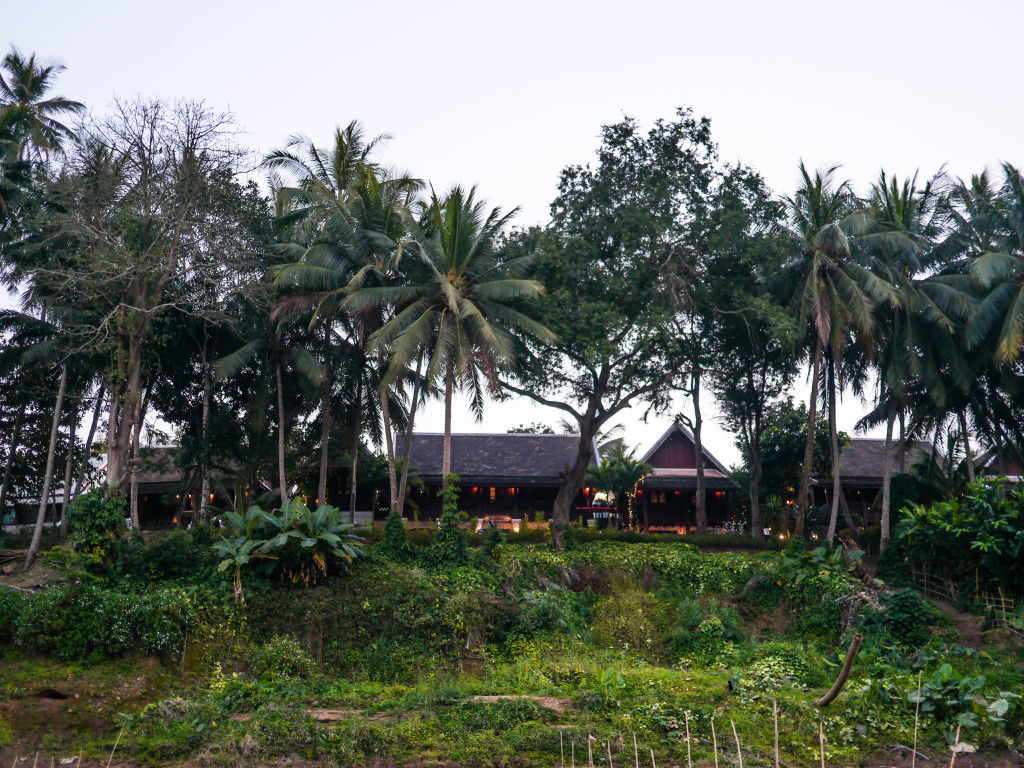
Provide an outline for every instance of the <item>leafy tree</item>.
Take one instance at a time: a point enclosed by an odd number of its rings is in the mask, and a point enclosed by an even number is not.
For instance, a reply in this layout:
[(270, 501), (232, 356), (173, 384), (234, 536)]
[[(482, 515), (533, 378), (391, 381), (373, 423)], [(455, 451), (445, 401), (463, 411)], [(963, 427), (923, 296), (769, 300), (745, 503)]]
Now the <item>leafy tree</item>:
[(596, 166), (568, 166), (562, 172), (549, 226), (516, 233), (505, 246), (509, 255), (538, 255), (537, 276), (546, 288), (546, 295), (535, 303), (537, 319), (554, 333), (555, 343), (543, 346), (525, 339), (524, 359), (514, 380), (504, 382), (508, 390), (564, 412), (577, 425), (580, 438), (577, 456), (565, 474), (554, 503), (552, 519), (557, 543), (569, 519), (571, 503), (581, 489), (593, 459), (593, 441), (604, 425), (629, 406), (646, 401), (654, 408), (667, 408), (672, 388), (684, 363), (672, 322), (676, 308), (664, 284), (662, 268), (687, 234), (687, 222), (704, 206), (712, 182), (715, 151), (707, 118), (695, 118), (688, 109), (678, 109), (675, 121), (658, 121), (645, 136), (633, 118), (604, 127)]
[[(762, 442), (762, 469), (761, 491), (764, 497), (777, 496), (783, 499), (789, 507), (795, 506), (798, 490), (798, 480), (801, 470), (808, 415), (806, 405), (794, 406), (792, 398), (787, 398), (771, 405), (766, 409)], [(827, 429), (818, 429), (816, 433), (812, 471), (818, 476), (828, 475), (830, 447)], [(824, 427), (824, 419), (819, 413), (817, 427)]]
[(710, 282), (716, 327), (708, 345), (713, 364), (710, 368), (712, 384), (726, 425), (738, 436), (738, 443), (746, 461), (751, 530), (756, 538), (764, 536), (761, 509), (762, 443), (771, 404), (790, 387), (795, 376), (795, 361), (792, 354), (793, 323), (787, 314), (772, 301), (766, 290), (766, 281), (781, 264), (787, 251), (781, 225), (782, 210), (757, 173), (739, 166), (724, 175), (710, 220), (709, 248), (711, 255)]

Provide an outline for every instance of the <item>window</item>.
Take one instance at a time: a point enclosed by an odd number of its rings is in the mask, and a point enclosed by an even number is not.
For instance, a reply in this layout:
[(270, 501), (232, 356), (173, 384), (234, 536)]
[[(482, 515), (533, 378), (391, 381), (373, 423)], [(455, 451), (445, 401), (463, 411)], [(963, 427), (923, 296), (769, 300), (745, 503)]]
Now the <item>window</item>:
[(495, 501), (496, 499), (496, 488), (494, 487), (490, 487), (489, 491), (489, 495), (490, 501)]

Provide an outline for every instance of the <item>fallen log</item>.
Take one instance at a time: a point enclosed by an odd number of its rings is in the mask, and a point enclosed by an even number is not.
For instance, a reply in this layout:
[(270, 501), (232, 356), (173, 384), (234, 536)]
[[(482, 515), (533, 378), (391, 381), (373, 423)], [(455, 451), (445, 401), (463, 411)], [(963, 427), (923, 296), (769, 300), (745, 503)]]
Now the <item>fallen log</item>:
[(844, 686), (852, 669), (853, 664), (862, 642), (863, 636), (859, 633), (855, 633), (849, 646), (844, 664), (835, 682), (830, 690), (822, 697), (816, 701), (816, 705), (820, 707), (828, 706), (839, 694)]

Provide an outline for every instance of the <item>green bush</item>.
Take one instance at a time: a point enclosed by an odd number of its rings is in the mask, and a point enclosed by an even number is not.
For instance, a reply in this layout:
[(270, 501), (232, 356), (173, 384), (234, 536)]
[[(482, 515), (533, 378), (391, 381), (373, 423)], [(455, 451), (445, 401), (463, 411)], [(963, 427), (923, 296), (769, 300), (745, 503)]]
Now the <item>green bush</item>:
[(267, 512), (254, 505), (244, 516), (231, 511), (224, 514), (233, 535), (213, 543), (213, 549), (221, 559), (217, 570), (234, 569), (236, 596), (241, 596), (240, 571), (242, 567), (259, 563), (265, 576), (275, 572), (292, 583), (314, 584), (328, 575), (330, 562), (333, 570), (347, 572), (354, 560), (366, 554), (355, 543), (363, 541), (352, 533), (354, 526), (344, 520), (340, 511), (331, 505), (322, 505), (312, 512), (299, 497), (293, 497), (281, 510)]
[(623, 651), (630, 651), (655, 662), (665, 656), (664, 640), (669, 626), (668, 605), (638, 587), (630, 584), (621, 584), (612, 589), (612, 593), (598, 602), (594, 607), (592, 629), (594, 640), (598, 645)]
[(14, 639), (27, 598), (24, 594), (15, 591), (7, 588), (0, 587), (0, 643), (9, 643)]
[(196, 612), (187, 594), (179, 590), (161, 590), (142, 596), (138, 596), (82, 585), (32, 595), (24, 601), (14, 635), (17, 645), (30, 651), (50, 655), (63, 660), (95, 660), (117, 656), (130, 650), (170, 657), (181, 650), (185, 632), (196, 624)]
[(409, 539), (407, 528), (400, 515), (397, 511), (391, 511), (386, 519), (384, 535), (381, 541), (375, 546), (375, 551), (396, 562), (405, 562), (411, 559), (415, 554), (414, 549)]
[(867, 611), (860, 618), (860, 622), (866, 636), (885, 642), (894, 642), (901, 646), (914, 649), (919, 648), (929, 641), (932, 629), (936, 622), (938, 612), (912, 589), (904, 588), (892, 593), (883, 594), (881, 602), (881, 609), (877, 611)]
[(189, 531), (177, 529), (148, 545), (140, 540), (127, 547), (122, 566), (123, 574), (131, 579), (150, 581), (163, 581), (172, 580), (193, 583), (207, 582), (214, 577), (217, 560), (211, 548), (216, 538), (214, 531), (209, 526), (200, 526)]
[(291, 636), (279, 635), (258, 647), (251, 657), (250, 669), (255, 676), (264, 680), (301, 679), (311, 679), (317, 672), (317, 665), (303, 646)]
[(1024, 570), (1019, 566), (1024, 560), (1024, 490), (1006, 494), (1000, 481), (983, 480), (968, 487), (964, 495), (927, 506), (915, 505), (902, 511), (904, 516), (897, 529), (896, 538), (910, 563), (927, 566), (930, 572), (959, 583), (978, 584), (983, 592), (1024, 595)]
[(69, 542), (79, 551), (99, 556), (104, 560), (112, 560), (127, 531), (125, 497), (120, 492), (106, 498), (106, 488), (98, 488), (81, 494), (70, 504), (67, 512), (68, 532)]
[(439, 493), (442, 500), (443, 511), (439, 521), (439, 526), (429, 550), (429, 559), (436, 565), (465, 565), (468, 561), (467, 538), (466, 532), (459, 526), (460, 518), (458, 510), (458, 476), (450, 473), (446, 479), (446, 483)]

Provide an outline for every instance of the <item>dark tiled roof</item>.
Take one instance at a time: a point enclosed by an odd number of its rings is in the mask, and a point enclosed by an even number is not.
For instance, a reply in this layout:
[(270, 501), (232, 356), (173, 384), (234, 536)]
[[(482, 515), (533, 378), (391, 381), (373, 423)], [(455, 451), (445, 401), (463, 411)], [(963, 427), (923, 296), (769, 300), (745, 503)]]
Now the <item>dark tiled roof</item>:
[[(881, 484), (884, 473), (884, 461), (885, 439), (855, 438), (843, 449), (840, 458), (840, 477), (844, 480)], [(908, 473), (921, 459), (928, 459), (932, 445), (928, 442), (914, 442), (907, 448), (906, 467)], [(894, 440), (892, 456), (893, 472), (898, 472), (900, 465), (900, 448)]]
[[(451, 466), (462, 482), (508, 482), (512, 484), (557, 484), (576, 458), (579, 442), (578, 435), (541, 435), (512, 433), (514, 434), (451, 434)], [(434, 433), (415, 433), (410, 454), (410, 465), (417, 467), (425, 480), (437, 482), (441, 479), (443, 444), (443, 435)], [(397, 436), (396, 445), (401, 447), (402, 437)]]
[(165, 447), (142, 447), (140, 451), (140, 465), (136, 476), (139, 484), (170, 484), (179, 483), (182, 479), (182, 471), (175, 465), (179, 449), (176, 445)]

